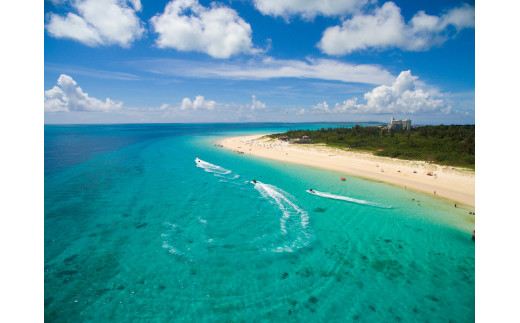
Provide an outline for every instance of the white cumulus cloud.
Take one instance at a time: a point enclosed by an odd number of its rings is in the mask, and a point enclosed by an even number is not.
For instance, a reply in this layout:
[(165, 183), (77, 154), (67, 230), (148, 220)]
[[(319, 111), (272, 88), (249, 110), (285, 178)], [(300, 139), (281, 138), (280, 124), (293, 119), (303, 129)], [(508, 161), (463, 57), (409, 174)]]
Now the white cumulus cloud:
[(303, 108), (299, 108), (298, 110), (297, 108), (296, 115), (302, 115), (306, 114), (306, 110)]
[(180, 106), (180, 110), (212, 110), (215, 108), (216, 102), (212, 100), (207, 100), (203, 97), (205, 96), (197, 95), (193, 101), (188, 98), (184, 98)]
[(257, 100), (255, 95), (252, 95), (252, 102), (250, 106), (251, 110), (262, 110), (266, 108), (266, 104), (258, 100)]
[[(311, 107), (311, 110), (316, 113), (332, 113), (332, 112), (329, 108), (329, 106), (325, 100), (324, 102), (320, 103), (317, 104)], [(302, 114), (304, 113), (302, 112), (301, 112)]]
[(197, 0), (172, 0), (166, 6), (164, 12), (151, 18), (151, 24), (155, 32), (159, 34), (156, 44), (159, 48), (173, 48), (180, 51), (195, 51), (205, 53), (215, 58), (227, 58), (242, 53), (250, 54), (258, 51), (253, 48), (251, 38), (252, 30), (250, 25), (241, 18), (235, 10), (215, 3), (209, 8), (200, 5)]
[(117, 110), (121, 108), (123, 103), (106, 98), (104, 102), (95, 98), (89, 97), (88, 93), (85, 93), (69, 75), (61, 74), (56, 85), (51, 89), (44, 92), (44, 108), (45, 112), (57, 112), (80, 111), (96, 111), (105, 112)]
[(382, 49), (396, 47), (404, 50), (415, 51), (426, 50), (434, 46), (442, 44), (463, 28), (474, 28), (475, 14), (475, 8), (466, 4), (458, 8), (454, 8), (439, 16), (428, 15), (424, 11), (420, 11), (406, 24), (400, 10), (393, 2), (386, 2), (382, 7), (376, 8), (373, 14), (363, 14), (355, 15), (350, 19), (345, 20), (340, 26), (334, 26), (326, 29), (318, 45), (322, 52), (331, 55), (345, 55), (357, 50), (362, 50), (372, 48)]
[(305, 19), (313, 19), (316, 15), (331, 16), (336, 16), (354, 12), (367, 3), (369, 0), (321, 0), (317, 1), (301, 0), (254, 0), (254, 5), (263, 15), (280, 16), (287, 19), (291, 16), (298, 15)]
[(118, 45), (124, 47), (129, 47), (133, 41), (140, 38), (144, 34), (144, 29), (140, 20), (136, 15), (136, 11), (140, 11), (142, 8), (140, 0), (133, 0), (129, 1), (119, 0), (79, 0), (77, 1), (70, 1), (72, 8), (76, 10), (76, 13), (70, 12), (63, 16), (53, 13), (49, 15), (48, 22), (45, 27), (50, 35), (57, 38), (67, 38), (75, 40), (92, 47), (102, 45)]
[(310, 108), (313, 113), (373, 113), (377, 114), (390, 113), (407, 113), (409, 114), (429, 112), (451, 113), (451, 106), (445, 102), (441, 95), (433, 91), (426, 91), (416, 88), (415, 80), (418, 78), (412, 75), (410, 71), (402, 71), (391, 86), (383, 85), (375, 88), (371, 91), (364, 94), (365, 104), (358, 103), (358, 98), (346, 100), (341, 103), (336, 103), (333, 109), (329, 108), (327, 102), (320, 103)]
[(215, 111), (215, 109), (218, 104), (216, 101), (210, 100), (206, 100), (204, 96), (198, 95), (192, 100), (187, 97), (183, 98), (180, 104), (175, 105), (167, 104), (162, 104), (157, 110), (166, 113), (163, 115), (174, 115), (180, 113), (184, 115), (189, 114), (200, 114), (201, 111)]

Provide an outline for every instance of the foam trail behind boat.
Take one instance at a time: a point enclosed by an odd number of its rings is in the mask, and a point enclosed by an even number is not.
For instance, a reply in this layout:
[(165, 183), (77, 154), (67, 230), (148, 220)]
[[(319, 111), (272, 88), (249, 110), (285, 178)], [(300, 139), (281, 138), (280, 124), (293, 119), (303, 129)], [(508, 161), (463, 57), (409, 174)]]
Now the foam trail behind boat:
[(195, 158), (196, 166), (203, 169), (207, 172), (213, 173), (215, 176), (222, 177), (228, 179), (235, 179), (239, 177), (241, 176), (237, 174), (233, 174), (231, 170), (226, 169), (217, 165), (212, 164), (208, 162), (202, 160), (198, 158)]
[(309, 220), (308, 213), (299, 207), (289, 199), (289, 194), (275, 186), (263, 183), (257, 181), (254, 185), (254, 188), (265, 198), (269, 199), (277, 205), (282, 212), (282, 216), (280, 219), (280, 227), (282, 235), (286, 235), (291, 242), (287, 243), (282, 246), (276, 248), (272, 251), (281, 252), (287, 251), (291, 252), (307, 245), (309, 241), (310, 236), (308, 224), (309, 224)]
[(379, 205), (379, 204), (368, 201), (351, 198), (351, 197), (336, 195), (324, 192), (321, 192), (313, 190), (314, 191), (307, 190), (308, 193), (326, 198), (334, 199), (338, 200), (342, 200), (350, 202), (359, 204), (366, 205), (383, 208), (391, 208), (391, 206), (387, 206)]
[[(309, 244), (310, 239), (309, 220), (308, 213), (292, 202), (288, 193), (274, 186), (256, 181), (247, 183), (253, 183), (255, 188), (262, 196), (278, 206), (282, 213), (280, 220), (280, 227), (281, 235), (277, 237), (276, 246), (282, 240), (282, 245), (274, 248), (272, 251), (279, 252), (292, 252), (296, 249), (301, 248)], [(216, 176), (231, 180), (238, 178), (240, 175), (232, 173), (231, 171), (220, 166), (209, 163), (198, 158), (195, 158), (196, 166), (203, 169), (207, 172), (213, 173)], [(237, 185), (245, 185), (235, 181), (230, 181), (224, 180), (222, 181)]]

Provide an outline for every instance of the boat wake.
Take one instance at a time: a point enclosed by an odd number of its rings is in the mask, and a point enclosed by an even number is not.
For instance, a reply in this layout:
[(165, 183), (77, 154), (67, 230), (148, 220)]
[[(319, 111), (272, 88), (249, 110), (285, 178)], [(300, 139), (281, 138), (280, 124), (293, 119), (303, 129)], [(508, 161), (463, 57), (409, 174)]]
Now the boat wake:
[(166, 249), (169, 253), (173, 255), (179, 261), (187, 263), (191, 261), (189, 254), (189, 248), (185, 247), (188, 245), (186, 242), (182, 243), (184, 239), (180, 234), (184, 231), (179, 229), (177, 225), (172, 223), (167, 222), (163, 224), (170, 229), (165, 233), (161, 234), (162, 242), (162, 248)]
[(249, 182), (235, 181), (233, 180), (240, 177), (240, 175), (232, 173), (232, 171), (197, 158), (195, 158), (196, 166), (203, 169), (207, 172), (212, 173), (218, 177), (222, 177), (226, 180), (220, 180), (225, 182), (241, 186), (246, 185), (250, 183), (254, 184), (254, 188), (267, 200), (278, 207), (282, 214), (280, 218), (280, 233), (273, 234), (267, 234), (257, 239), (263, 240), (262, 244), (270, 245), (271, 250), (275, 252), (292, 252), (309, 244), (311, 238), (308, 213), (299, 207), (288, 193), (275, 186), (256, 181)]
[(235, 179), (240, 177), (240, 175), (232, 173), (232, 171), (216, 165), (209, 163), (198, 158), (195, 158), (196, 166), (203, 169), (207, 172), (212, 173), (216, 176), (228, 179)]
[(359, 204), (365, 205), (382, 208), (393, 208), (390, 206), (384, 206), (373, 202), (362, 200), (351, 198), (351, 197), (336, 195), (324, 192), (315, 191), (307, 190), (308, 193), (322, 197), (327, 198), (346, 201)]
[(256, 181), (257, 182), (252, 182), (255, 188), (264, 198), (268, 199), (277, 206), (282, 211), (282, 215), (280, 219), (280, 229), (282, 236), (286, 237), (290, 242), (276, 248), (272, 251), (281, 252), (290, 252), (308, 245), (310, 239), (309, 220), (308, 213), (292, 202), (288, 193), (275, 186)]

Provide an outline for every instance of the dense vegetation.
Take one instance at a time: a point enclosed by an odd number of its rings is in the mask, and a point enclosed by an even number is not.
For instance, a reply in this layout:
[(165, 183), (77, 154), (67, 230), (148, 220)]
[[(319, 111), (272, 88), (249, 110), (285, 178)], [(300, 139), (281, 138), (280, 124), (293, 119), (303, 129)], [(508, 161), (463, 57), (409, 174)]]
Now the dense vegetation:
[(471, 168), (475, 169), (475, 125), (440, 125), (438, 126), (420, 126), (409, 131), (389, 131), (385, 128), (372, 126), (366, 127), (356, 126), (352, 128), (331, 128), (312, 131), (308, 130), (295, 130), (280, 134), (269, 135), (273, 139), (281, 136), (285, 136), (292, 140), (304, 136), (308, 136), (312, 143), (322, 143), (328, 146), (346, 149), (352, 149), (373, 152), (375, 155), (414, 160), (422, 160), (439, 164)]

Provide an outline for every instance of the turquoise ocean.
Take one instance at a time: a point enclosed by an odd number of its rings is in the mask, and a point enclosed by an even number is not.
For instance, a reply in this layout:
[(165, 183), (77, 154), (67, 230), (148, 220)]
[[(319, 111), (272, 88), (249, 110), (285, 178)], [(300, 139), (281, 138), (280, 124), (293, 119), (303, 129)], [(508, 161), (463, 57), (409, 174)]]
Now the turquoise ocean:
[[(452, 202), (399, 187), (314, 168), (261, 159), (220, 148), (214, 144), (224, 137), (260, 133), (273, 133), (293, 129), (314, 129), (355, 125), (348, 123), (265, 124), (161, 124), (45, 126), (44, 271), (45, 321), (52, 322), (350, 322), (473, 322), (475, 318), (475, 245), (471, 238), (475, 217), (464, 207), (454, 208)], [(308, 194), (309, 187), (319, 191), (319, 195)]]

